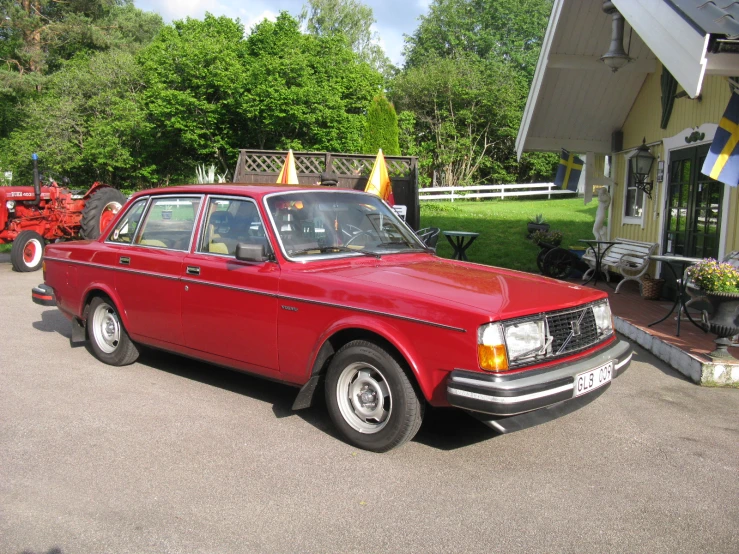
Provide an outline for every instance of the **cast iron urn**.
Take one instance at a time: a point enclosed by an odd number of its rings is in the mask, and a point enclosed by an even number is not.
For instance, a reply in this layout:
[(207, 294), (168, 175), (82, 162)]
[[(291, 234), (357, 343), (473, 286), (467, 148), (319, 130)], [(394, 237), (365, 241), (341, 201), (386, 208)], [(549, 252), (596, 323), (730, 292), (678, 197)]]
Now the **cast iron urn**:
[(728, 351), (728, 347), (732, 344), (730, 338), (739, 332), (739, 293), (701, 291), (702, 297), (711, 304), (711, 311), (703, 310), (702, 317), (704, 329), (718, 336), (715, 340), (717, 349), (709, 354), (712, 358), (734, 359)]

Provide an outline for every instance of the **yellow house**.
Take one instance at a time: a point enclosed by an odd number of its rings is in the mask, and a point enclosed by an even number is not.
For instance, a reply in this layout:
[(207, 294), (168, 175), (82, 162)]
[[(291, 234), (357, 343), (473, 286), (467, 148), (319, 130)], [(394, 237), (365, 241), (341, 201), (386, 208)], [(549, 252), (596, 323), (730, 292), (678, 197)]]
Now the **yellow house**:
[[(591, 153), (587, 160), (602, 168), (606, 156), (610, 157), (611, 174), (603, 182), (608, 183), (612, 200), (609, 210), (608, 236), (612, 239), (618, 237), (659, 243), (659, 254), (723, 258), (727, 253), (739, 249), (739, 188), (713, 180), (700, 171), (734, 87), (739, 85), (739, 3), (698, 0), (555, 0), (530, 93), (516, 142), (517, 153), (534, 150), (559, 152), (561, 148), (580, 153)], [(653, 187), (649, 195), (635, 185), (632, 158), (644, 141), (655, 159), (646, 184)]]

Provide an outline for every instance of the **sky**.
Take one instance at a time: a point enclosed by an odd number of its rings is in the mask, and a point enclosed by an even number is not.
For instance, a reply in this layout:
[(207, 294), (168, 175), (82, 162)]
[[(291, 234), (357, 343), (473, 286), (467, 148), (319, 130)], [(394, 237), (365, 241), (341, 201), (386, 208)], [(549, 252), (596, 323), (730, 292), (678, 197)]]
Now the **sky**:
[[(280, 11), (286, 11), (297, 18), (307, 1), (303, 0), (135, 0), (135, 4), (138, 8), (159, 13), (166, 22), (189, 17), (201, 19), (207, 11), (216, 16), (224, 15), (234, 19), (239, 18), (247, 31), (254, 25), (266, 18), (275, 19)], [(379, 36), (379, 42), (392, 62), (397, 65), (402, 65), (403, 61), (402, 51), (404, 42), (403, 35), (410, 35), (417, 29), (419, 16), (426, 13), (431, 0), (362, 0), (362, 3), (372, 8), (376, 23), (374, 30)]]

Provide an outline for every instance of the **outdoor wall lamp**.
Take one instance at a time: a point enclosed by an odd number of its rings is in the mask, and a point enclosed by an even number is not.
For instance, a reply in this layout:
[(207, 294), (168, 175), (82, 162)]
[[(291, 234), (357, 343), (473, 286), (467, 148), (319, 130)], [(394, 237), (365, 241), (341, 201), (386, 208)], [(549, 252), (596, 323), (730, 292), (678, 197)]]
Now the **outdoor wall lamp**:
[(636, 152), (629, 161), (631, 165), (631, 170), (636, 188), (642, 190), (651, 200), (651, 195), (653, 184), (649, 179), (651, 172), (652, 165), (656, 159), (645, 142), (645, 137), (643, 143), (636, 150)]
[(606, 64), (614, 73), (632, 60), (623, 48), (624, 28), (624, 18), (611, 1), (607, 0), (603, 2), (602, 10), (607, 14), (612, 15), (612, 34), (610, 46), (608, 51), (599, 59)]

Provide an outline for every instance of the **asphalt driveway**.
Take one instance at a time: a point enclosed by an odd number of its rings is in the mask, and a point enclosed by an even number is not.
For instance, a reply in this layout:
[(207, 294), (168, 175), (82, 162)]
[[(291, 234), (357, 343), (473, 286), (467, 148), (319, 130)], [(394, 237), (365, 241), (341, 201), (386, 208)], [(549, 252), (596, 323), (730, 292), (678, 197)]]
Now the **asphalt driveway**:
[(70, 347), (71, 324), (56, 310), (31, 303), (30, 288), (42, 281), (42, 275), (13, 273), (7, 254), (0, 254), (0, 553), (339, 552), (645, 552), (739, 552), (739, 390), (698, 388), (639, 348), (633, 366), (594, 403), (557, 421), (502, 437), (464, 414), (453, 411), (432, 411), (415, 440), (390, 453), (378, 455), (357, 450), (336, 438), (323, 405), (295, 414), (290, 409), (296, 389), (159, 352), (146, 351), (138, 363), (121, 369), (104, 366), (83, 347)]

